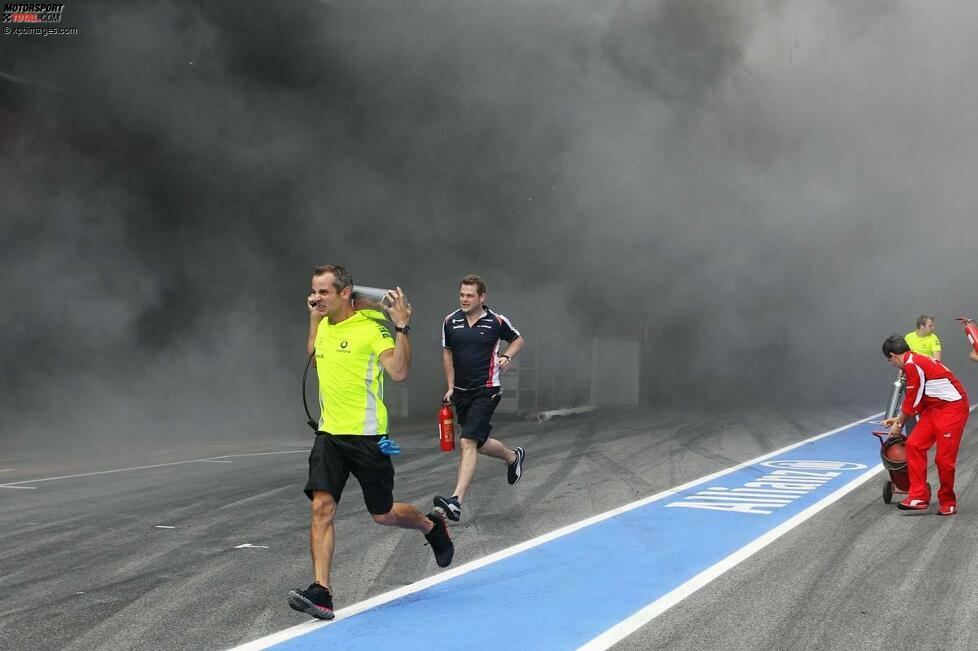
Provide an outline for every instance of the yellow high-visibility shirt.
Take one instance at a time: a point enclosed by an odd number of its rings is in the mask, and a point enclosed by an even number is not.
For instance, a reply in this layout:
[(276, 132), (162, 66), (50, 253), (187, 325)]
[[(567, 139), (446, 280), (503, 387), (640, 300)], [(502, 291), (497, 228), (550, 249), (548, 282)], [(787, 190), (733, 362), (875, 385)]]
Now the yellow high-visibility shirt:
[(380, 354), (395, 347), (394, 340), (385, 325), (356, 311), (352, 316), (334, 326), (325, 318), (319, 323), (315, 343), (315, 351), (321, 411), (319, 430), (339, 435), (383, 435), (387, 433), (388, 421), (386, 408), (383, 402), (384, 371), (379, 361)]
[(935, 352), (941, 351), (941, 344), (939, 339), (935, 333), (931, 333), (923, 337), (919, 336), (915, 330), (905, 335), (905, 339), (912, 352), (933, 357)]

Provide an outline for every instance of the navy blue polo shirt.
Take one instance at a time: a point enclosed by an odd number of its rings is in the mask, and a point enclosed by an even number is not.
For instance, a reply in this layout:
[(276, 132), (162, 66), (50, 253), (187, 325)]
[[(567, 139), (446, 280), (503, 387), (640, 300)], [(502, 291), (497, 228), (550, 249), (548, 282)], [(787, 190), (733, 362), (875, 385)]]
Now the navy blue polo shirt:
[(442, 341), (443, 347), (452, 351), (454, 374), (454, 387), (461, 390), (470, 390), (485, 387), (500, 387), (500, 370), (496, 362), (501, 339), (510, 343), (521, 335), (505, 316), (493, 312), (485, 306), (486, 314), (470, 327), (464, 312), (460, 309), (446, 316), (443, 326)]

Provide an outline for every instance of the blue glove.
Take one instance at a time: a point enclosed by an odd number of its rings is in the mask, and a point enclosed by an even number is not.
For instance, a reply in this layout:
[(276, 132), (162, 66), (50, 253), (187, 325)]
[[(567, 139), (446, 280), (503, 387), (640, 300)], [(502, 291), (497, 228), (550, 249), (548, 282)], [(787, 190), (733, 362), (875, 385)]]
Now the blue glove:
[(400, 454), (401, 450), (400, 446), (394, 441), (386, 436), (383, 436), (378, 442), (378, 447), (381, 453), (388, 456), (395, 456)]

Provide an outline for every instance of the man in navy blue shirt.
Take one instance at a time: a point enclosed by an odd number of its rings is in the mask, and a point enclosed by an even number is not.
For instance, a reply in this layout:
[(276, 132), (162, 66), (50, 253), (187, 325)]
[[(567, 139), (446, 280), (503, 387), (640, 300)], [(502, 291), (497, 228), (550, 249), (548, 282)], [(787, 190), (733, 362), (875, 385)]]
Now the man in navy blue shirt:
[[(442, 331), (443, 363), (448, 389), (444, 397), (445, 402), (451, 401), (455, 405), (458, 422), (462, 429), (460, 437), (461, 456), (455, 490), (451, 497), (435, 496), (434, 505), (442, 509), (450, 520), (459, 521), (461, 517), (461, 505), (475, 472), (478, 454), (483, 454), (503, 461), (507, 466), (508, 483), (512, 485), (518, 482), (522, 475), (525, 452), (521, 446), (511, 450), (498, 440), (489, 436), (492, 426), (490, 422), (501, 395), (500, 375), (522, 348), (524, 341), (520, 334), (506, 317), (491, 310), (485, 305), (486, 289), (483, 280), (478, 275), (468, 275), (460, 280), (459, 293), (460, 309), (446, 316)], [(509, 342), (504, 354), (499, 353), (500, 341)]]

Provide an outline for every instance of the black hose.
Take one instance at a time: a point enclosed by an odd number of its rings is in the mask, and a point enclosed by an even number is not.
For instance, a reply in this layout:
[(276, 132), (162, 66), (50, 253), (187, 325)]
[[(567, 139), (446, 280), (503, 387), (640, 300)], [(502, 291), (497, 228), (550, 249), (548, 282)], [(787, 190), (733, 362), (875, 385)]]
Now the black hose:
[(313, 418), (309, 410), (306, 395), (306, 389), (308, 373), (311, 363), (315, 356), (315, 350), (308, 358), (303, 375), (302, 382), (302, 395), (303, 405), (307, 418), (307, 423), (314, 432), (318, 432), (318, 423)]

